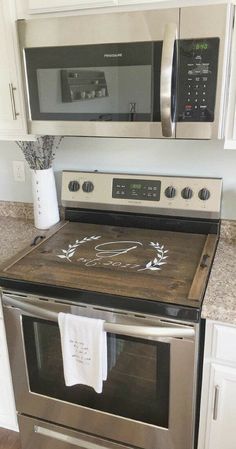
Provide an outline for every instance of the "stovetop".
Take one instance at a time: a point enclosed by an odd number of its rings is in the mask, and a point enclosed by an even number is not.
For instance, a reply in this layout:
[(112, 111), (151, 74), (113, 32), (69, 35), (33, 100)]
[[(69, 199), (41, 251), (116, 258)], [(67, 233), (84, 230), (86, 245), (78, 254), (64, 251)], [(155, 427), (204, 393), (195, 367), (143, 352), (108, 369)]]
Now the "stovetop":
[[(100, 196), (106, 200), (109, 187), (112, 199), (117, 200), (117, 191), (114, 192), (114, 178), (116, 187), (125, 185), (125, 194), (118, 198), (117, 208), (123, 208), (122, 212), (108, 212), (105, 208), (114, 209), (109, 202), (99, 202), (98, 196), (92, 200), (89, 207), (89, 195), (95, 190), (96, 196), (96, 185), (93, 180), (93, 189), (90, 184), (85, 184), (81, 192), (83, 208), (67, 208), (65, 217), (71, 220), (62, 222), (35, 246), (29, 248), (4, 266), (0, 273), (0, 282), (3, 287), (24, 291), (74, 299), (103, 306), (107, 305), (119, 308), (141, 311), (161, 311), (165, 314), (196, 319), (199, 313), (216, 248), (219, 235), (219, 220), (215, 218), (192, 218), (198, 209), (199, 216), (217, 216), (216, 206), (219, 201), (215, 191), (208, 189), (205, 179), (194, 179), (191, 184), (197, 186), (198, 201), (194, 190), (190, 185), (190, 178), (181, 180), (182, 186), (187, 184), (193, 193), (191, 198), (179, 198), (174, 203), (174, 196), (168, 200), (171, 212), (178, 209), (178, 202), (182, 203), (180, 210), (191, 216), (187, 218), (158, 215), (158, 206), (162, 211), (167, 208), (168, 202), (164, 205), (163, 192), (169, 194), (165, 182), (171, 185), (178, 196), (177, 178), (173, 180), (160, 178), (142, 180), (136, 176), (134, 180), (130, 177), (117, 181), (118, 176), (105, 175), (109, 186), (103, 191), (100, 186)], [(78, 197), (81, 184), (81, 176), (88, 180), (88, 174), (76, 175), (72, 173), (69, 180), (66, 172), (67, 195), (72, 197), (66, 201), (78, 205)], [(127, 212), (127, 205), (131, 211), (133, 206), (137, 210), (140, 201), (140, 208), (152, 210), (151, 214)], [(203, 189), (208, 190), (204, 200), (200, 199), (199, 192)], [(220, 192), (221, 183), (210, 180), (209, 186), (215, 184)], [(152, 191), (152, 197), (138, 198)], [(65, 182), (63, 184), (62, 197), (65, 197)], [(159, 200), (153, 199), (153, 191), (157, 194)], [(90, 206), (96, 203), (97, 211)], [(193, 206), (190, 199), (194, 198)], [(134, 197), (132, 192), (138, 192)]]
[[(61, 226), (60, 230), (26, 254), (12, 265), (5, 269), (5, 276), (34, 283), (51, 285), (118, 295), (157, 301), (162, 301), (174, 304), (181, 304), (193, 307), (197, 306), (203, 297), (205, 281), (208, 274), (217, 239), (215, 235), (192, 234), (190, 233), (144, 229), (68, 222)], [(198, 269), (199, 264), (203, 265)]]

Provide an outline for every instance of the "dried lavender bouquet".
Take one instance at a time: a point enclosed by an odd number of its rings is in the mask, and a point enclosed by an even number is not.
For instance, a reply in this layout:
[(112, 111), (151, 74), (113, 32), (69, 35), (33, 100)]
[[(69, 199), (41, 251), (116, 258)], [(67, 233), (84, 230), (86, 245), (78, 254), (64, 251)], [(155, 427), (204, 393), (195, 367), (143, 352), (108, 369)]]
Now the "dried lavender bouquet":
[(27, 162), (28, 162), (29, 166), (32, 170), (41, 170), (48, 169), (52, 167), (52, 163), (55, 156), (55, 151), (59, 146), (63, 137), (62, 136), (56, 137), (58, 136), (52, 136), (47, 135), (43, 136), (39, 136), (35, 141), (17, 141), (16, 143), (22, 151)]

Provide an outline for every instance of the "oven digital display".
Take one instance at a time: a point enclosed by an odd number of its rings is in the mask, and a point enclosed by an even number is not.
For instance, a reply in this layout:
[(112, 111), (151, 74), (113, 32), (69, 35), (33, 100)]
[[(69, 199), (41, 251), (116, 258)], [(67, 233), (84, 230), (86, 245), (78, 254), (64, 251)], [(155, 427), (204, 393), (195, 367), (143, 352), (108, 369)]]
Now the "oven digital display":
[(135, 189), (140, 190), (142, 188), (142, 184), (141, 183), (139, 184), (130, 184), (130, 189)]
[(159, 201), (160, 199), (161, 182), (157, 180), (146, 180), (132, 179), (113, 178), (112, 196), (113, 198), (130, 199), (146, 201)]

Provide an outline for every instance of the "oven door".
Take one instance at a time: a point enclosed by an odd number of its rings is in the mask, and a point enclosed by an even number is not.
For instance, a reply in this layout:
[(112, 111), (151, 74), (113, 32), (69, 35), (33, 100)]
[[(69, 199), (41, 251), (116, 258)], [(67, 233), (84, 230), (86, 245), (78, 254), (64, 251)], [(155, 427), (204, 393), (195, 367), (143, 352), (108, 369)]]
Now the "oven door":
[[(18, 413), (27, 415), (68, 427), (122, 444), (149, 449), (191, 449), (193, 444), (197, 341), (196, 334), (196, 327), (166, 321), (156, 317), (136, 316), (129, 313), (99, 309), (98, 307), (69, 305), (10, 294), (3, 294), (4, 314), (17, 409)], [(63, 375), (63, 367), (57, 315), (60, 311), (105, 319), (108, 340), (108, 377), (101, 394), (97, 394), (92, 388), (82, 385), (66, 387)], [(46, 431), (42, 430), (43, 425), (40, 424), (41, 433)]]

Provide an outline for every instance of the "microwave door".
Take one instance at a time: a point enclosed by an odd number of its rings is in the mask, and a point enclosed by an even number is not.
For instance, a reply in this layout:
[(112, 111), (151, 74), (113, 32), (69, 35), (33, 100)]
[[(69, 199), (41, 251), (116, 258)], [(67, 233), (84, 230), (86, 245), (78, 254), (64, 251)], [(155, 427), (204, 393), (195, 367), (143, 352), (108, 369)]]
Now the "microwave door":
[[(179, 8), (166, 10), (152, 10), (124, 13), (89, 15), (89, 28), (93, 29), (93, 33), (88, 35), (88, 16), (61, 17), (48, 19), (39, 19), (17, 22), (24, 63), (27, 96), (29, 108), (29, 132), (39, 134), (53, 134), (95, 136), (152, 138), (175, 137), (174, 117), (176, 96), (174, 81), (173, 61), (176, 57), (176, 38), (179, 26)], [(47, 24), (49, 25), (46, 40), (44, 31)]]

